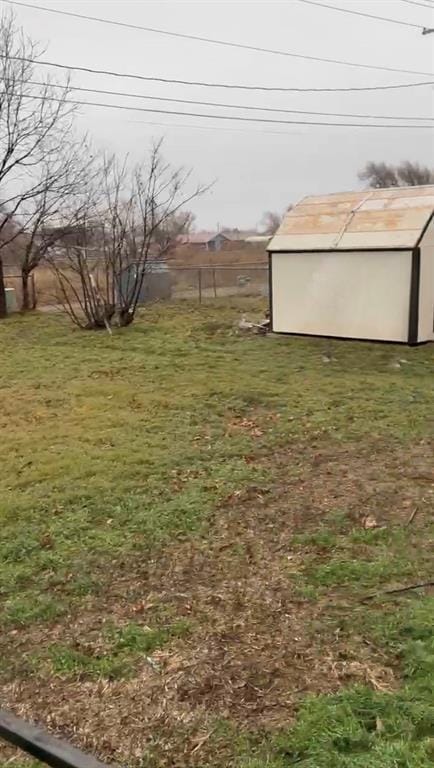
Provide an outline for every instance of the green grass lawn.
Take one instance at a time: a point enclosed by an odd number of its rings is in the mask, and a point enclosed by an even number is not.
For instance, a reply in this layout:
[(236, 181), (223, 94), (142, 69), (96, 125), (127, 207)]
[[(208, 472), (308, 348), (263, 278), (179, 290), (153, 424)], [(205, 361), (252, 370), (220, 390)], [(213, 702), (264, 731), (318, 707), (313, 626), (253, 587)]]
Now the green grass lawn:
[[(434, 471), (432, 444), (434, 401), (432, 345), (411, 349), (390, 345), (239, 335), (233, 328), (242, 311), (258, 316), (261, 305), (245, 298), (232, 303), (157, 305), (142, 314), (135, 326), (108, 334), (76, 331), (60, 318), (40, 314), (11, 318), (0, 325), (0, 468), (0, 581), (1, 615), (0, 662), (2, 702), (22, 715), (40, 720), (86, 749), (126, 765), (268, 768), (424, 768), (434, 763), (434, 597), (429, 588), (388, 595), (383, 590), (432, 579)], [(124, 717), (113, 715), (120, 700)]]

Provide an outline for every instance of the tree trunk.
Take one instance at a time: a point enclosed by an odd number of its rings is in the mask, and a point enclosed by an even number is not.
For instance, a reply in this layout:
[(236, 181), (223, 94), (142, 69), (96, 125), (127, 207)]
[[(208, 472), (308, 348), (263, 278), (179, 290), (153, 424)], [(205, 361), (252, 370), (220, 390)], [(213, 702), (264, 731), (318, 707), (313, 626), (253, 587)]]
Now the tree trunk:
[(121, 309), (119, 312), (119, 317), (118, 315), (119, 322), (119, 326), (121, 327), (125, 327), (129, 325), (133, 322), (134, 318), (134, 312), (131, 312), (128, 308), (126, 309)]
[(30, 296), (29, 283), (30, 273), (24, 270), (23, 270), (21, 275), (22, 281), (22, 311), (28, 311), (33, 308), (32, 305), (32, 301)]
[(6, 318), (7, 314), (6, 297), (4, 277), (3, 266), (3, 262), (0, 256), (0, 319)]

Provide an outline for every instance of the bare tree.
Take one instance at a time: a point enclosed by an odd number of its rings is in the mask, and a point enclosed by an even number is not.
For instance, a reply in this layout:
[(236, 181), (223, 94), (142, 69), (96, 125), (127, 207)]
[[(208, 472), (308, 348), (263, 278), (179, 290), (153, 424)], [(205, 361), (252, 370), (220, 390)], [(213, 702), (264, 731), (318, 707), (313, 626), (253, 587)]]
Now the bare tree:
[(264, 235), (272, 235), (276, 232), (280, 225), (282, 220), (282, 215), (276, 212), (270, 211), (266, 211), (263, 215), (261, 221), (261, 230)]
[(154, 237), (155, 246), (159, 252), (160, 258), (168, 258), (175, 249), (182, 241), (182, 236), (187, 236), (190, 232), (196, 216), (190, 211), (180, 211), (172, 216), (156, 230)]
[[(5, 291), (2, 266), (3, 253), (12, 241), (20, 237), (29, 229), (34, 249), (37, 221), (42, 226), (46, 221), (46, 217), (53, 204), (53, 194), (58, 195), (65, 180), (65, 165), (59, 158), (64, 156), (72, 129), (75, 106), (69, 104), (68, 97), (70, 91), (68, 80), (61, 87), (48, 79), (42, 82), (36, 79), (35, 64), (43, 51), (16, 26), (13, 13), (4, 13), (0, 20), (0, 201), (2, 213), (0, 217), (0, 317), (6, 314)], [(34, 261), (25, 257), (26, 265)], [(41, 207), (45, 213), (40, 217)]]
[(370, 188), (379, 188), (397, 186), (413, 186), (430, 184), (434, 183), (434, 171), (425, 166), (409, 161), (405, 161), (396, 166), (382, 162), (378, 163), (369, 160), (359, 174), (359, 180), (367, 181)]
[(108, 328), (115, 320), (119, 326), (129, 325), (134, 319), (150, 260), (160, 258), (168, 246), (168, 231), (187, 204), (207, 189), (202, 184), (187, 192), (190, 173), (183, 170), (174, 170), (163, 161), (160, 141), (151, 150), (148, 162), (130, 168), (127, 158), (120, 164), (115, 157), (104, 158), (99, 184), (102, 198), (87, 211), (85, 224), (86, 242), (81, 247), (71, 246), (66, 249), (66, 260), (49, 257), (49, 262), (56, 277), (64, 308), (74, 323), (87, 329)]
[(34, 269), (39, 265), (49, 251), (69, 234), (76, 232), (76, 226), (81, 224), (83, 212), (88, 210), (88, 190), (92, 190), (93, 162), (87, 151), (86, 141), (76, 142), (66, 137), (61, 150), (55, 156), (46, 158), (40, 169), (41, 190), (29, 200), (25, 214), (16, 218), (17, 222), (21, 222), (21, 235), (16, 259), (20, 265), (22, 285), (22, 310), (32, 309), (29, 293), (29, 278)]
[(385, 187), (398, 186), (398, 180), (395, 167), (387, 164), (383, 162), (377, 163), (373, 161), (369, 161), (362, 170), (358, 174), (359, 179), (363, 181), (367, 181), (369, 186), (373, 188), (380, 188)]
[(401, 186), (409, 186), (428, 185), (434, 183), (434, 170), (426, 166), (422, 166), (417, 163), (413, 163), (409, 161), (401, 162), (397, 169), (397, 173)]

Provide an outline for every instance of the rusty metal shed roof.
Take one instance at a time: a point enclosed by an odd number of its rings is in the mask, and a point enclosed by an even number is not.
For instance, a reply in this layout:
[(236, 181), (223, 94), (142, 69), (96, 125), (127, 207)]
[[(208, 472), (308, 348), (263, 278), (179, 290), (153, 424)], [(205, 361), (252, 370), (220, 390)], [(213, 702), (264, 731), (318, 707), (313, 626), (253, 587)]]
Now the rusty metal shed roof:
[(286, 214), (280, 227), (268, 246), (268, 251), (281, 252), (311, 250), (333, 250), (389, 248), (411, 248), (415, 246), (426, 225), (434, 211), (434, 185), (413, 187), (394, 187), (307, 197), (302, 200)]

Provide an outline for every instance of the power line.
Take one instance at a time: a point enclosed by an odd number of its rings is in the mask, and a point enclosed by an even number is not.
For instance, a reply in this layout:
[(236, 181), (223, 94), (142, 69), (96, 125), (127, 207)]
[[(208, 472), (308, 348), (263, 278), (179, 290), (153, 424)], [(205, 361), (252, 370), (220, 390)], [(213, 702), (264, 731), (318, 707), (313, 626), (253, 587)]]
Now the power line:
[(317, 126), (342, 127), (378, 128), (411, 129), (428, 129), (432, 131), (432, 126), (428, 125), (406, 125), (394, 124), (340, 123), (324, 121), (298, 121), (269, 118), (251, 117), (201, 113), (189, 112), (181, 112), (174, 110), (166, 110), (153, 108), (137, 107), (125, 105), (113, 104), (65, 99), (42, 95), (29, 95), (24, 98), (44, 100), (67, 103), (77, 105), (99, 107), (157, 114), (167, 114), (181, 116), (205, 118), (207, 119), (230, 120), (268, 124)]
[(71, 71), (79, 71), (94, 74), (100, 74), (120, 78), (151, 82), (161, 82), (167, 84), (176, 84), (197, 86), (202, 87), (271, 92), (340, 92), (378, 91), (385, 90), (430, 86), (434, 84), (434, 80), (414, 83), (403, 83), (387, 85), (352, 87), (313, 88), (305, 87), (289, 87), (233, 84), (186, 80), (149, 76), (98, 69), (86, 67), (61, 64), (44, 60), (15, 56), (11, 56), (10, 59)]
[(256, 130), (252, 130), (242, 127), (240, 128), (224, 126), (205, 125), (178, 123), (173, 123), (138, 120), (127, 120), (126, 122), (130, 124), (145, 125), (173, 128), (178, 128), (204, 130), (208, 130), (220, 133), (220, 132), (239, 133), (250, 135), (278, 135), (282, 136), (303, 135), (301, 131), (284, 131), (268, 130), (263, 128)]
[[(343, 60), (319, 57), (272, 49), (240, 43), (177, 32), (111, 20), (100, 17), (96, 17), (27, 3), (16, 0), (2, 0), (9, 4), (80, 19), (148, 32), (177, 38), (197, 41), (217, 45), (246, 50), (324, 63), (348, 66), (358, 68), (381, 71), (387, 71), (428, 76), (434, 75), (434, 73), (430, 73), (391, 67), (352, 62)], [(417, 28), (424, 29), (419, 24)]]
[(419, 29), (424, 29), (424, 25), (416, 24), (409, 22), (375, 15), (346, 8), (338, 7), (313, 0), (297, 0), (299, 2), (327, 9), (358, 16), (380, 21), (392, 23), (403, 26)]
[[(280, 108), (234, 104), (208, 101), (173, 98), (140, 94), (122, 91), (105, 90), (93, 88), (88, 88), (76, 86), (68, 86), (57, 84), (53, 84), (54, 87), (61, 88), (67, 90), (115, 96), (122, 96), (147, 100), (169, 102), (181, 104), (189, 104), (199, 106), (207, 106), (224, 108), (241, 109), (249, 111), (261, 111), (277, 113), (300, 114), (307, 115), (367, 119), (401, 120), (422, 121), (429, 121), (434, 120), (434, 116), (417, 117), (411, 116), (365, 114), (341, 113)], [(34, 81), (28, 81), (30, 85), (45, 86), (46, 83)]]
[(419, 6), (430, 10), (434, 13), (434, 5), (418, 2), (418, 0), (399, 0), (402, 2), (412, 6)]

